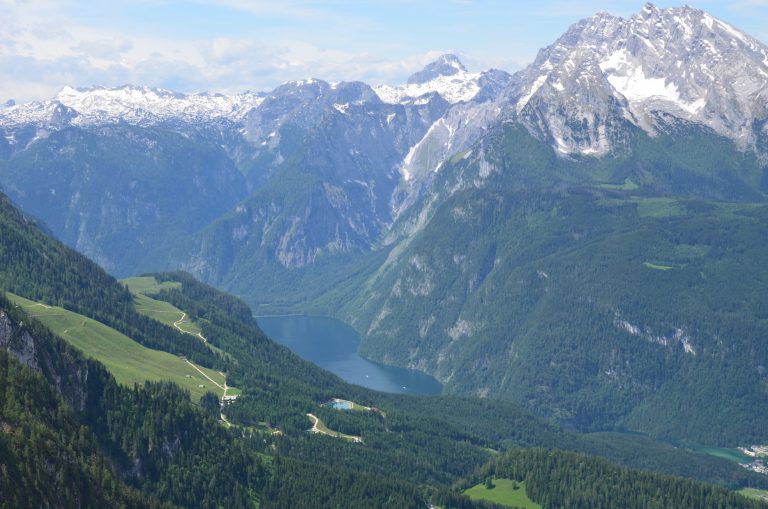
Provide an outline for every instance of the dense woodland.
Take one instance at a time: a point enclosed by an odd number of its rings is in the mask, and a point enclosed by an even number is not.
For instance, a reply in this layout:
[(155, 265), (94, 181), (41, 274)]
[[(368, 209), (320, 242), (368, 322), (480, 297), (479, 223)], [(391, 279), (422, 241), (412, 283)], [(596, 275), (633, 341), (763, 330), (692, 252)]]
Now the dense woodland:
[[(618, 460), (734, 486), (765, 485), (765, 479), (722, 460), (678, 452), (660, 443), (595, 435), (579, 435), (535, 418), (515, 404), (445, 396), (415, 397), (388, 395), (349, 385), (265, 338), (244, 303), (195, 281), (186, 274), (164, 274), (157, 279), (181, 282), (181, 287), (154, 295), (186, 311), (223, 355), (204, 347), (199, 356), (226, 371), (229, 383), (244, 394), (224, 410), (235, 426), (228, 429), (219, 422), (217, 403), (210, 395), (197, 405), (179, 387), (163, 382), (131, 387), (120, 386), (101, 364), (86, 358), (8, 301), (1, 299), (3, 383), (0, 446), (4, 507), (39, 505), (63, 506), (61, 500), (81, 500), (80, 506), (160, 507), (164, 503), (187, 507), (299, 507), (311, 504), (326, 507), (423, 507), (429, 503), (458, 508), (487, 507), (482, 503), (470, 501), (452, 486), (483, 467), (499, 451), (514, 446), (546, 446), (601, 453)], [(69, 307), (103, 321), (154, 347), (184, 339), (168, 350), (181, 353), (189, 339), (134, 312), (132, 300), (121, 285), (90, 262), (47, 237), (5, 202), (0, 203), (0, 239), (13, 239), (11, 247), (0, 241), (0, 280), (4, 288), (27, 297)], [(307, 411), (317, 414), (332, 429), (364, 437), (363, 445), (308, 433)], [(334, 396), (380, 408), (380, 412), (343, 412), (320, 406)], [(50, 468), (40, 468), (40, 459), (51, 453)], [(690, 489), (706, 489), (690, 480)]]
[[(436, 178), (435, 188), (444, 190), (428, 224), (389, 265), (367, 281), (374, 290), (354, 294), (341, 316), (365, 334), (361, 348), (365, 356), (405, 366), (418, 357), (421, 368), (446, 382), (447, 393), (476, 394), (518, 402), (531, 412), (582, 431), (636, 430), (664, 440), (734, 446), (768, 439), (768, 414), (764, 402), (767, 324), (763, 318), (768, 308), (765, 267), (768, 207), (759, 193), (736, 177), (755, 183), (759, 168), (750, 155), (735, 151), (710, 133), (689, 132), (682, 137), (635, 138), (636, 150), (597, 160), (562, 160), (522, 129), (511, 126), (487, 136), (479, 146), (499, 171), (480, 180), (478, 163), (459, 158), (446, 164)], [(461, 186), (462, 182), (483, 180), (480, 186)]]
[(689, 480), (629, 469), (598, 458), (555, 450), (533, 449), (514, 449), (500, 456), (481, 469), (462, 485), (470, 486), (490, 477), (503, 478), (524, 482), (528, 496), (548, 509), (610, 509), (614, 508), (633, 509), (674, 509), (684, 507), (694, 507), (699, 509), (742, 508), (765, 508), (765, 503), (751, 500), (722, 488), (700, 484)]
[[(735, 486), (764, 484), (766, 480), (760, 475), (747, 472), (726, 460), (683, 451), (638, 435), (601, 433), (584, 435), (567, 431), (536, 417), (514, 403), (449, 396), (414, 397), (383, 394), (346, 384), (334, 376), (298, 359), (287, 349), (265, 338), (252, 318), (234, 298), (200, 283), (184, 273), (156, 275), (158, 280), (181, 282), (181, 288), (164, 291), (154, 297), (168, 300), (200, 321), (206, 336), (215, 344), (228, 351), (237, 351), (240, 365), (259, 365), (258, 369), (241, 371), (237, 364), (229, 371), (233, 386), (245, 388), (244, 395), (226, 409), (229, 418), (248, 426), (265, 423), (297, 438), (277, 442), (276, 447), (285, 454), (307, 461), (320, 457), (329, 464), (350, 466), (379, 475), (394, 475), (405, 480), (453, 482), (488, 457), (487, 449), (503, 449), (510, 446), (554, 447), (599, 455), (633, 466)], [(308, 428), (307, 412), (314, 412), (333, 430), (363, 437), (367, 447), (318, 436), (306, 437), (302, 432)], [(331, 410), (317, 405), (340, 395), (364, 405), (379, 407), (385, 415)], [(226, 302), (219, 310), (216, 302)], [(247, 352), (254, 356), (249, 361)]]
[(100, 450), (96, 438), (88, 428), (82, 425), (79, 417), (48, 384), (42, 376), (18, 362), (6, 349), (0, 349), (0, 483), (0, 507), (8, 509), (26, 507), (100, 508), (104, 507), (147, 508), (171, 508), (170, 504), (160, 504), (157, 500), (128, 487), (112, 469), (108, 459)]

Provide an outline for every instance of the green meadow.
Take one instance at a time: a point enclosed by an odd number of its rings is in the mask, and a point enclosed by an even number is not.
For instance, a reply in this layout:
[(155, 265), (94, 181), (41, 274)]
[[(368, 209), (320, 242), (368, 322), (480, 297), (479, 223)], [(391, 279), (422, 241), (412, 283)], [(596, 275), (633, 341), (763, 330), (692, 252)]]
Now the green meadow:
[(763, 490), (752, 488), (743, 488), (737, 492), (747, 497), (765, 502), (768, 502), (768, 490)]
[[(165, 289), (181, 288), (181, 283), (175, 282), (158, 283), (154, 277), (150, 276), (126, 278), (121, 281), (134, 296), (134, 304), (137, 312), (186, 333), (197, 336), (202, 335), (202, 330), (199, 325), (189, 319), (186, 313), (170, 303), (152, 298), (152, 295), (156, 294)], [(221, 355), (226, 357), (229, 355), (210, 343), (206, 343), (209, 348)], [(232, 390), (227, 393), (233, 395)]]
[(103, 363), (114, 376), (119, 383), (130, 386), (148, 381), (171, 381), (190, 391), (192, 398), (196, 401), (209, 391), (213, 392), (221, 398), (223, 391), (200, 373), (200, 370), (222, 387), (226, 378), (217, 371), (198, 366), (169, 353), (147, 348), (119, 332), (97, 321), (59, 307), (46, 306), (9, 293), (8, 298), (21, 307), (32, 317), (38, 320), (73, 346), (89, 356)]
[(137, 312), (150, 317), (172, 327), (176, 326), (185, 332), (195, 335), (202, 332), (199, 326), (187, 319), (180, 321), (185, 315), (183, 311), (177, 308), (170, 303), (152, 298), (151, 296), (167, 289), (181, 288), (181, 284), (177, 282), (170, 282), (158, 283), (153, 276), (143, 276), (120, 280), (134, 296), (134, 301)]
[(463, 493), (474, 500), (483, 500), (510, 507), (516, 507), (528, 509), (541, 509), (541, 505), (538, 504), (529, 499), (526, 493), (524, 482), (519, 482), (508, 479), (493, 479), (494, 488), (488, 489), (483, 482), (466, 490)]

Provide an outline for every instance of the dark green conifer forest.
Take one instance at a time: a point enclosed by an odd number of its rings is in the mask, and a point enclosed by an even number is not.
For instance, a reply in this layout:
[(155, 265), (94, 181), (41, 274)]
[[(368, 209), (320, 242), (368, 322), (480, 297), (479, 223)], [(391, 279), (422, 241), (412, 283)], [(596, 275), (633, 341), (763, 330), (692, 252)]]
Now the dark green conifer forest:
[[(185, 273), (158, 274), (155, 279), (181, 284), (152, 296), (184, 310), (202, 329), (214, 349), (136, 312), (132, 294), (97, 266), (44, 234), (4, 198), (0, 203), (0, 281), (4, 290), (50, 305), (60, 305), (113, 327), (144, 345), (182, 355), (226, 373), (228, 384), (243, 391), (237, 401), (220, 410), (213, 394), (192, 402), (188, 393), (171, 383), (157, 382), (122, 387), (102, 365), (79, 352), (8, 300), (0, 297), (0, 507), (186, 507), (190, 508), (389, 507), (491, 507), (463, 496), (461, 488), (485, 473), (527, 480), (531, 498), (547, 507), (570, 507), (573, 500), (587, 507), (611, 490), (611, 503), (623, 503), (631, 493), (657, 507), (722, 507), (710, 503), (725, 503), (729, 507), (756, 507), (760, 504), (701, 481), (732, 487), (768, 486), (764, 478), (727, 461), (687, 452), (642, 437), (576, 433), (539, 419), (513, 403), (446, 396), (420, 397), (383, 394), (349, 384), (301, 359), (263, 335), (245, 303), (200, 283)], [(601, 455), (619, 463), (697, 479), (687, 480), (645, 473), (589, 456), (547, 452), (517, 447), (548, 447)], [(309, 432), (308, 412), (317, 415), (331, 430), (362, 437), (362, 444)], [(334, 397), (343, 397), (381, 411), (342, 412), (321, 405)], [(603, 474), (614, 468), (627, 491), (614, 490)], [(223, 425), (218, 413), (224, 412), (232, 426)]]

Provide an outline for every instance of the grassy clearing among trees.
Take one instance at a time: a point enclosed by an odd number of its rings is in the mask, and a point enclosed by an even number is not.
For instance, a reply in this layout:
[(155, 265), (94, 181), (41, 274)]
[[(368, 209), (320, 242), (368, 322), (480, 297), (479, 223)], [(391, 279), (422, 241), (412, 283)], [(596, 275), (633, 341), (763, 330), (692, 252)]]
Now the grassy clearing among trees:
[(475, 500), (483, 500), (510, 507), (528, 509), (541, 509), (541, 505), (534, 502), (528, 498), (525, 487), (525, 483), (507, 479), (498, 479), (494, 478), (492, 481), (493, 488), (489, 488), (486, 483), (481, 483), (464, 491), (464, 494)]
[(759, 500), (764, 502), (768, 502), (768, 490), (763, 490), (752, 488), (745, 488), (737, 492), (749, 498)]
[(153, 276), (143, 276), (120, 280), (134, 296), (134, 301), (137, 312), (141, 313), (169, 326), (179, 328), (184, 332), (195, 335), (202, 332), (200, 327), (188, 319), (178, 322), (186, 313), (169, 303), (164, 301), (155, 299), (150, 296), (165, 290), (180, 288), (181, 283), (168, 281), (159, 284)]

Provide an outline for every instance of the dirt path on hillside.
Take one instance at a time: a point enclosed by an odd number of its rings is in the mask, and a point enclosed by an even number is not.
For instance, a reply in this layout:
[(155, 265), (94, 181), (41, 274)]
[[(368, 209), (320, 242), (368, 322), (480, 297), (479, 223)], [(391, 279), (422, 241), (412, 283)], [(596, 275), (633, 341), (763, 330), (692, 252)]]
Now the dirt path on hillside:
[(180, 327), (180, 324), (185, 322), (187, 316), (185, 312), (182, 312), (182, 317), (178, 320), (173, 323), (174, 327), (182, 333), (191, 335), (199, 338), (205, 343), (207, 343), (207, 339), (200, 333), (195, 333), (185, 330)]
[(226, 381), (224, 382), (224, 386), (221, 385), (211, 378), (203, 371), (200, 369), (193, 363), (186, 359), (185, 360), (185, 361), (207, 379), (216, 386), (224, 391), (224, 394), (226, 394), (226, 388), (227, 390)]
[(362, 437), (350, 435), (348, 435), (338, 432), (330, 430), (326, 431), (319, 428), (318, 425), (320, 421), (318, 417), (311, 413), (305, 414), (313, 421), (313, 425), (310, 432), (323, 434), (334, 438), (338, 438), (347, 439), (357, 443), (363, 443)]

